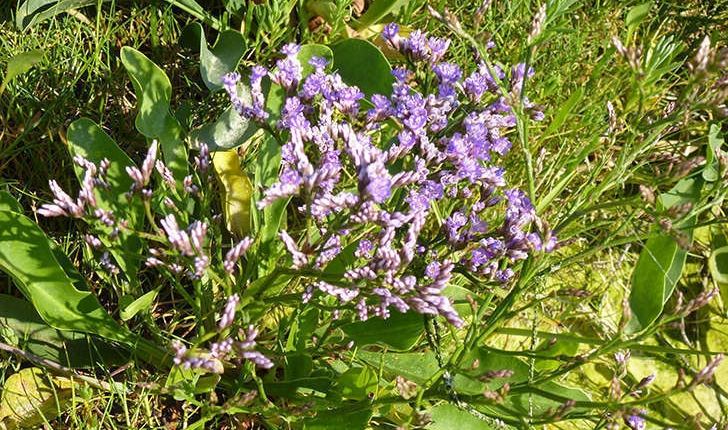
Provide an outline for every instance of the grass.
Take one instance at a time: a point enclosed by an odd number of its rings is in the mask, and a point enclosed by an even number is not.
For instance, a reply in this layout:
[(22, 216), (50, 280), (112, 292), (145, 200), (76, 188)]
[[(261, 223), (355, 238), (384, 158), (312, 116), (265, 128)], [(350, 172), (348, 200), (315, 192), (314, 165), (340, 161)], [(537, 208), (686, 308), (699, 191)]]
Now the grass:
[[(495, 57), (507, 64), (527, 60), (537, 71), (527, 90), (530, 99), (546, 106), (546, 119), (528, 130), (528, 140), (514, 147), (508, 167), (521, 181), (510, 185), (528, 188), (531, 177), (539, 214), (553, 224), (560, 239), (574, 243), (558, 251), (560, 258), (537, 263), (535, 289), (524, 291), (506, 329), (496, 337), (497, 348), (529, 353), (548, 340), (532, 336), (535, 331), (568, 333), (594, 340), (606, 353), (561, 377), (605, 393), (613, 366), (608, 341), (617, 332), (622, 314), (621, 300), (629, 294), (632, 272), (643, 244), (653, 235), (658, 209), (644, 202), (639, 187), (647, 187), (657, 194), (668, 191), (678, 180), (669, 171), (672, 157), (673, 171), (704, 148), (709, 120), (718, 121), (716, 106), (709, 88), (715, 81), (700, 82), (686, 64), (693, 58), (704, 36), (709, 35), (714, 45), (725, 47), (728, 39), (728, 2), (659, 2), (642, 23), (629, 30), (625, 22), (628, 10), (638, 2), (562, 1), (563, 11), (547, 24), (539, 42), (529, 47), (526, 37), (539, 4), (530, 0), (494, 2), (478, 22), (469, 3), (442, 0), (428, 2), (438, 11), (447, 5), (477, 42), (496, 41)], [(44, 52), (43, 61), (11, 83), (0, 97), (0, 175), (3, 185), (18, 197), (29, 216), (40, 203), (51, 199), (46, 182), (53, 177), (67, 190), (78, 186), (70, 173), (72, 164), (64, 143), (66, 126), (77, 118), (88, 117), (102, 125), (136, 161), (142, 158), (145, 144), (133, 126), (135, 103), (127, 75), (120, 66), (119, 51), (122, 46), (134, 46), (162, 66), (173, 82), (173, 106), (190, 105), (190, 125), (207, 117), (212, 107), (223, 107), (226, 101), (205, 95), (193, 58), (178, 47), (177, 39), (189, 16), (164, 5), (140, 6), (113, 2), (72, 15), (61, 15), (20, 33), (10, 20), (0, 22), (0, 66), (15, 54), (38, 48)], [(127, 390), (103, 392), (89, 390), (75, 393), (71, 410), (45, 426), (76, 428), (168, 428), (176, 422), (189, 423), (199, 416), (200, 404), (180, 402), (163, 388), (166, 375), (157, 375), (137, 363), (112, 376), (114, 369), (96, 370), (95, 378), (120, 381)], [(725, 305), (712, 305), (675, 330), (650, 336), (642, 344), (663, 347), (662, 353), (635, 345), (630, 376), (635, 382), (649, 373), (650, 363), (660, 363), (659, 387), (669, 387), (681, 366), (694, 373), (706, 364), (699, 351), (727, 350)], [(274, 14), (261, 5), (241, 26), (251, 44), (245, 63), (272, 59), (272, 49), (289, 40), (324, 42), (328, 37), (288, 22), (288, 13)], [(728, 381), (724, 372), (716, 382), (650, 406), (665, 419), (688, 422), (725, 424), (724, 386)], [(706, 229), (695, 231), (697, 242), (688, 255), (688, 271), (677, 286), (688, 301), (713, 283), (704, 267), (711, 245)], [(426, 15), (421, 1), (413, 1), (398, 19), (405, 25), (452, 38), (452, 33)], [(39, 223), (81, 261), (77, 226), (67, 221), (38, 219)], [(692, 222), (712, 225), (725, 235), (725, 206), (719, 202), (703, 201), (715, 205)], [(639, 71), (620, 55), (609, 38), (616, 35), (629, 50), (641, 45), (643, 58), (651, 55)], [(457, 38), (452, 49), (453, 62), (473, 64), (470, 42)], [(0, 355), (0, 382), (24, 364), (14, 356)], [(248, 428), (256, 419), (242, 416), (219, 421), (216, 428)], [(9, 278), (1, 277), (0, 291), (19, 295)], [(290, 11), (295, 2), (276, 0), (271, 10)], [(578, 420), (560, 428), (585, 428), (594, 422)], [(594, 345), (579, 346), (568, 354), (586, 354)], [(588, 296), (575, 299), (573, 289), (588, 292)], [(672, 353), (690, 347), (698, 354)], [(571, 294), (555, 295), (557, 290), (571, 290)]]

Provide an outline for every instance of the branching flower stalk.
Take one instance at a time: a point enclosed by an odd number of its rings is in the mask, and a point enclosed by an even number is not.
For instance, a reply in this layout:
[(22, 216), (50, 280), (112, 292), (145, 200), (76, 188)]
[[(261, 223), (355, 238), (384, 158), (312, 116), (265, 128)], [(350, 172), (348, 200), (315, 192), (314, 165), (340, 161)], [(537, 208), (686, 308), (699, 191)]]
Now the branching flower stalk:
[[(309, 303), (319, 291), (336, 298), (340, 304), (355, 310), (363, 321), (371, 315), (388, 318), (391, 306), (401, 313), (411, 309), (427, 315), (439, 315), (458, 328), (465, 324), (442, 291), (450, 282), (456, 268), (463, 268), (483, 280), (506, 285), (516, 272), (508, 265), (524, 259), (533, 251), (552, 250), (556, 242), (550, 234), (529, 233), (527, 228), (537, 218), (529, 198), (518, 189), (505, 189), (504, 169), (496, 164), (494, 157), (505, 156), (512, 144), (501, 132), (517, 123), (502, 89), (507, 74), (499, 69), (492, 75), (484, 65), (465, 79), (459, 66), (443, 61), (449, 42), (416, 31), (406, 38), (399, 37), (397, 25), (387, 25), (382, 38), (404, 54), (416, 71), (396, 67), (392, 96), (371, 95), (372, 109), (360, 113), (360, 101), (366, 96), (357, 88), (345, 84), (339, 75), (326, 73), (326, 60), (312, 58), (313, 73), (303, 79), (297, 57), (300, 47), (291, 44), (282, 49), (287, 58), (278, 61), (276, 70), (268, 74), (288, 94), (276, 126), (283, 137), (281, 174), (257, 204), (261, 210), (281, 199), (291, 199), (307, 222), (301, 232), (283, 230), (278, 234), (288, 253), (292, 270), (309, 280), (302, 300)], [(233, 105), (243, 117), (262, 123), (267, 119), (259, 83), (264, 70), (256, 65), (251, 76), (253, 106), (240, 106), (236, 92), (237, 73), (224, 78)], [(327, 266), (341, 254), (354, 252), (341, 279), (327, 282)], [(520, 64), (512, 69), (510, 85), (517, 89), (533, 73)], [(426, 91), (428, 82), (438, 83), (432, 93), (414, 92), (408, 80), (414, 77)], [(445, 214), (442, 225), (432, 215)], [(532, 117), (539, 120), (543, 116), (535, 109)]]

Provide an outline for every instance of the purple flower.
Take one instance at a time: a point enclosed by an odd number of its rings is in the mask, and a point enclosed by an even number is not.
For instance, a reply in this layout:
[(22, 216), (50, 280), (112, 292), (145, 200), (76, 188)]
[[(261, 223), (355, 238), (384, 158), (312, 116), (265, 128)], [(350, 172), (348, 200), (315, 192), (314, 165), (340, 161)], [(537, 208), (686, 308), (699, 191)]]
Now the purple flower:
[(450, 44), (450, 40), (434, 37), (430, 37), (428, 40), (428, 46), (430, 50), (430, 63), (433, 64), (439, 62), (444, 56)]
[(624, 422), (630, 429), (635, 430), (646, 430), (646, 424), (645, 420), (642, 416), (646, 414), (646, 410), (642, 409), (634, 410), (634, 414), (626, 415), (624, 418)]
[(440, 263), (437, 261), (431, 261), (433, 262), (429, 263), (425, 270), (425, 275), (434, 280), (435, 279), (437, 278), (440, 272)]
[(403, 48), (405, 54), (412, 60), (417, 61), (428, 60), (430, 55), (427, 43), (426, 33), (425, 33), (418, 29), (418, 30), (413, 31), (405, 41)]
[(398, 36), (399, 26), (395, 23), (389, 23), (384, 26), (382, 34), (382, 38), (389, 43)]
[(222, 315), (218, 324), (218, 329), (222, 331), (223, 330), (231, 326), (234, 320), (236, 309), (240, 299), (237, 294), (233, 294), (233, 295), (229, 297)]
[(438, 80), (442, 84), (446, 84), (451, 85), (457, 82), (462, 76), (462, 72), (458, 66), (454, 64), (444, 62), (442, 63), (435, 64), (432, 68)]

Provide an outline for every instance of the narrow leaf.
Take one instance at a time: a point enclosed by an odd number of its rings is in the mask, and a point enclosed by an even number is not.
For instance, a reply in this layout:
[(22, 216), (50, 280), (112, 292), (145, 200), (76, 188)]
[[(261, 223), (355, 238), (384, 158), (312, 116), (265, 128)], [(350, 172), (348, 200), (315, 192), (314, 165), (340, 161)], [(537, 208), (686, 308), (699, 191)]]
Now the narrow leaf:
[(374, 0), (368, 7), (365, 13), (358, 19), (351, 22), (352, 28), (360, 32), (372, 25), (376, 24), (387, 15), (393, 13), (403, 5), (409, 1), (407, 0)]

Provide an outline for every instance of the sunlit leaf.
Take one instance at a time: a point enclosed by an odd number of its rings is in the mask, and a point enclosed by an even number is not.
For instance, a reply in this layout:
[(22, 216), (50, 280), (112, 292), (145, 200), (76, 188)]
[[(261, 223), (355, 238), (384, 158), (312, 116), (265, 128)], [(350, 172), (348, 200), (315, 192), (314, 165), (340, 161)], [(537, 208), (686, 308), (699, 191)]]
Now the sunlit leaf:
[(2, 398), (0, 402), (0, 426), (9, 430), (19, 428), (33, 428), (57, 417), (66, 408), (70, 406), (73, 393), (73, 383), (67, 378), (49, 375), (42, 369), (33, 367), (23, 369), (11, 375), (5, 380), (2, 391)]

